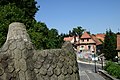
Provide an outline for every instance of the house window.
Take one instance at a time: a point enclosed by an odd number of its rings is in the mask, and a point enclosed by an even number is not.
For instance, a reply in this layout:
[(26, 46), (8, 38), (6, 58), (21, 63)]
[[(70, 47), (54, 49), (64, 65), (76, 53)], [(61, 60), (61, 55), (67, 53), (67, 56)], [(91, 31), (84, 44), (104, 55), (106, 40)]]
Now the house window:
[(89, 39), (86, 40), (89, 41)]
[(91, 46), (89, 44), (88, 48), (90, 51)]
[(81, 46), (81, 48), (84, 48), (84, 46)]
[(82, 52), (82, 50), (79, 51)]
[(84, 42), (84, 39), (82, 39), (82, 42)]

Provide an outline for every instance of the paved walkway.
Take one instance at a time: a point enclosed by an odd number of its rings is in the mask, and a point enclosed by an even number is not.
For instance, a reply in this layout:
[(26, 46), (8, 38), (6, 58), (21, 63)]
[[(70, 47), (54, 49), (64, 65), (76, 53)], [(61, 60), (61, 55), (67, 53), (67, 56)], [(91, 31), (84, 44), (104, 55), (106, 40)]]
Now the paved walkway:
[[(78, 61), (79, 71), (80, 76), (80, 80), (105, 80), (102, 76), (97, 73), (94, 73), (94, 67), (95, 63), (91, 62), (92, 63), (86, 62)], [(100, 64), (96, 64), (97, 67), (100, 67), (102, 65)]]
[(87, 71), (82, 71), (78, 72), (80, 73), (80, 80), (105, 80), (103, 77), (96, 73), (94, 73), (90, 70), (85, 70)]

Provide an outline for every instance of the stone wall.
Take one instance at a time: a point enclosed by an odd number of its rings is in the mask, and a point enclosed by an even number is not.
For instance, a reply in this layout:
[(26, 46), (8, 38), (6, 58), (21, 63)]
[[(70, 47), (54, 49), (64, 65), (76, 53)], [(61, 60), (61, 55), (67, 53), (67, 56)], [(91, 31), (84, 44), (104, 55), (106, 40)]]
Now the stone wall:
[[(73, 52), (72, 47), (70, 43), (65, 43), (62, 49), (41, 50), (35, 50), (31, 42), (29, 35), (28, 35), (24, 24), (18, 22), (14, 22), (9, 25), (9, 28), (6, 42), (0, 50), (0, 80), (79, 80), (79, 77), (78, 68), (75, 55)], [(71, 47), (66, 47), (68, 45)]]

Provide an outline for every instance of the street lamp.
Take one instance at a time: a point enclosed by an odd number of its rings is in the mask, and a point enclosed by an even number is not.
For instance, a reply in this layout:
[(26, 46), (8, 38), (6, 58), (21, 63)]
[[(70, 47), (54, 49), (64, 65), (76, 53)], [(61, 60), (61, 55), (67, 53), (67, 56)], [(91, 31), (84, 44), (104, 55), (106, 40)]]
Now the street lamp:
[(95, 73), (97, 73), (96, 66), (96, 59), (95, 54), (94, 52), (94, 57), (95, 69)]
[(103, 69), (103, 56), (101, 59), (102, 71)]
[(118, 64), (118, 56), (115, 56), (115, 58), (117, 61)]
[(94, 52), (92, 52), (92, 55), (93, 59), (92, 60), (94, 61), (95, 65), (95, 73), (97, 73), (96, 66), (96, 60), (97, 60), (96, 56)]

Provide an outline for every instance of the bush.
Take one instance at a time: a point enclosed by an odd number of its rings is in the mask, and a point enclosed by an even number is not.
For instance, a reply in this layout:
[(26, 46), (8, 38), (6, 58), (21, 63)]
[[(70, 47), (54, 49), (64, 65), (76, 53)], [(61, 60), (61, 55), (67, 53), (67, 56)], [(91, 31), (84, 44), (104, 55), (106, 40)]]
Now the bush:
[(110, 61), (109, 60), (106, 64), (106, 66), (104, 66), (104, 70), (108, 70), (106, 69), (113, 63)]
[(117, 64), (113, 62), (109, 62), (111, 61), (107, 62), (105, 67), (104, 68), (109, 74), (119, 79), (120, 79), (120, 66)]

